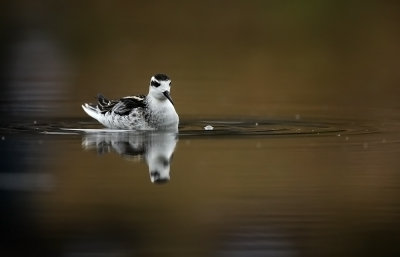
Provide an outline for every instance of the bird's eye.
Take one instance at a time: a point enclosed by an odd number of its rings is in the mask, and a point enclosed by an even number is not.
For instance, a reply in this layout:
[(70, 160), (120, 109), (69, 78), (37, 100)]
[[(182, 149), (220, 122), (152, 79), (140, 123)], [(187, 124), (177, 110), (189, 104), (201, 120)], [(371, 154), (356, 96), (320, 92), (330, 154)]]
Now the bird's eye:
[(173, 83), (169, 82), (169, 86), (171, 86), (171, 84)]
[(160, 85), (160, 83), (154, 80), (152, 80), (151, 83), (151, 85), (155, 87), (159, 87)]

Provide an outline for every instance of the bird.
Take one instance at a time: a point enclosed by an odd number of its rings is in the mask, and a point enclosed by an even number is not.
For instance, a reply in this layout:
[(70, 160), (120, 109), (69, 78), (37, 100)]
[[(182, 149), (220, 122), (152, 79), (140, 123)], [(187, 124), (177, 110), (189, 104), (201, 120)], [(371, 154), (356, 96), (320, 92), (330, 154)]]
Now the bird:
[(99, 93), (97, 97), (97, 104), (85, 103), (82, 106), (83, 110), (90, 116), (95, 119), (106, 127), (113, 129), (144, 130), (159, 130), (178, 131), (179, 117), (175, 109), (173, 100), (170, 95), (171, 80), (166, 74), (155, 74), (150, 80), (149, 91), (147, 95), (140, 95), (123, 97), (118, 100), (109, 100)]

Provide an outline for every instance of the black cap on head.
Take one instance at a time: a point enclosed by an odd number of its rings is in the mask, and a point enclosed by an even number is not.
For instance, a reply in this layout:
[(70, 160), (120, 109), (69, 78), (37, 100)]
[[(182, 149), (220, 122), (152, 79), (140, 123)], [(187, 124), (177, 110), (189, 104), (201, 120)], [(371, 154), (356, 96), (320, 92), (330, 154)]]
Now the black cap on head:
[(170, 79), (167, 75), (163, 74), (157, 74), (153, 76), (155, 77), (154, 78), (159, 81), (163, 81), (170, 80)]

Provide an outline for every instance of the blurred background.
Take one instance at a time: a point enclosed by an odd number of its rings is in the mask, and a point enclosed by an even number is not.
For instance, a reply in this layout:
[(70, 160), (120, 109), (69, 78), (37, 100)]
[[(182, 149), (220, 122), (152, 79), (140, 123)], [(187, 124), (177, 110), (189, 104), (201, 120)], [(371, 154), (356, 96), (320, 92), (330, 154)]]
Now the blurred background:
[[(0, 256), (59, 256), (65, 257), (105, 256), (400, 256), (399, 117), (400, 97), (400, 3), (395, 1), (318, 0), (300, 1), (124, 1), (6, 0), (0, 2), (0, 125), (8, 124), (13, 118), (21, 121), (0, 127)], [(128, 161), (117, 154), (95, 153), (83, 149), (84, 135), (60, 131), (59, 127), (80, 128), (94, 125), (81, 108), (81, 103), (94, 101), (98, 92), (112, 99), (132, 94), (147, 94), (150, 76), (156, 73), (167, 73), (172, 79), (172, 96), (183, 125), (171, 166), (171, 181), (163, 186), (150, 183), (148, 167), (144, 161)], [(212, 131), (202, 131), (205, 124), (197, 122), (214, 118), (232, 127), (239, 126), (238, 120), (255, 120), (247, 127), (256, 131), (283, 131), (281, 135), (246, 136), (215, 136)], [(118, 141), (116, 145), (124, 148), (129, 142)], [(332, 131), (323, 135), (315, 133), (322, 129)], [(113, 152), (110, 141), (104, 152)]]
[(150, 75), (161, 72), (169, 75), (173, 80), (172, 92), (179, 114), (184, 117), (201, 116), (257, 116), (272, 117), (297, 114), (342, 115), (369, 117), (376, 115), (377, 110), (397, 108), (400, 104), (398, 100), (400, 75), (398, 71), (400, 56), (399, 4), (395, 1), (258, 1), (113, 1), (2, 1), (0, 11), (1, 88), (4, 93), (1, 101), (11, 101), (12, 108), (7, 111), (30, 111), (42, 114), (58, 107), (51, 115), (84, 116), (80, 106), (82, 102), (93, 101), (98, 91), (113, 99), (130, 94), (147, 93)]

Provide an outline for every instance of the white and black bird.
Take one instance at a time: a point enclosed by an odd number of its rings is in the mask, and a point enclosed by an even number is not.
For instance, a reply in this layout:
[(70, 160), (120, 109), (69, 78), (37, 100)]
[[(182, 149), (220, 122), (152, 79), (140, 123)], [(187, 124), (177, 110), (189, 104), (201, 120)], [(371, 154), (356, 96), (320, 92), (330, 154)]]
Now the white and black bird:
[(108, 128), (119, 129), (146, 130), (159, 130), (178, 131), (179, 117), (176, 111), (170, 94), (171, 80), (166, 74), (157, 74), (151, 77), (148, 95), (128, 96), (122, 98), (118, 100), (109, 100), (99, 93), (97, 104), (86, 103), (82, 105), (83, 110), (92, 117)]

